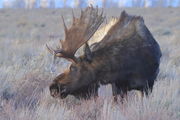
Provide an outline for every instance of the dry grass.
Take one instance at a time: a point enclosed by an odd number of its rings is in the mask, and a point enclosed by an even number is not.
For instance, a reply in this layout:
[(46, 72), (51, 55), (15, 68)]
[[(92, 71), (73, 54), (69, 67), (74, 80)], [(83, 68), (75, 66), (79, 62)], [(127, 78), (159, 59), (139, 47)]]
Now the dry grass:
[[(48, 86), (52, 79), (66, 68), (70, 64), (63, 60), (56, 61), (56, 65), (52, 65), (52, 57), (45, 48), (45, 42), (54, 45), (58, 40), (58, 38), (63, 37), (60, 21), (60, 13), (64, 14), (66, 18), (70, 18), (71, 12), (70, 10), (51, 10), (45, 9), (36, 11), (34, 10), (27, 11), (17, 10), (1, 10), (0, 13), (0, 62), (0, 119), (3, 120), (97, 120), (174, 120), (180, 120), (180, 63), (180, 40), (179, 36), (180, 32), (180, 26), (179, 21), (180, 19), (179, 8), (168, 8), (164, 9), (156, 8), (151, 9), (127, 9), (127, 12), (143, 16), (147, 25), (152, 32), (154, 36), (160, 44), (163, 54), (160, 67), (160, 72), (151, 95), (147, 98), (145, 97), (141, 100), (134, 94), (130, 92), (127, 100), (124, 104), (118, 103), (119, 104), (113, 102), (109, 86), (100, 88), (99, 93), (100, 97), (96, 101), (93, 99), (85, 101), (83, 100), (77, 100), (71, 96), (64, 100), (57, 100), (50, 97)], [(107, 16), (117, 16), (117, 11), (123, 11), (120, 9), (107, 10)], [(69, 24), (71, 20), (67, 19), (67, 24)]]

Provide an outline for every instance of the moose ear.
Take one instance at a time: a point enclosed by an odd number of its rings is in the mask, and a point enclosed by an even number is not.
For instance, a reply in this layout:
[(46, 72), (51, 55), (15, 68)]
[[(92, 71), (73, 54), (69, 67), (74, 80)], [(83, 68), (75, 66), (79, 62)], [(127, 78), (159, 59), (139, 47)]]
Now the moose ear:
[(89, 62), (91, 62), (93, 57), (92, 54), (92, 53), (89, 46), (87, 42), (86, 42), (84, 50), (85, 55), (85, 59)]

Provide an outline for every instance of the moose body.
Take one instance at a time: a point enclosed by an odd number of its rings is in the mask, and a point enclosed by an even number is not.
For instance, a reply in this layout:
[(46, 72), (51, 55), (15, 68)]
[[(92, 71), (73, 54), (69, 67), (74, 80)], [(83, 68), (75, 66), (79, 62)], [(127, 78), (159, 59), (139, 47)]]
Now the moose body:
[[(90, 39), (86, 39), (81, 43), (85, 44), (84, 55), (77, 58), (74, 57), (75, 50), (72, 56), (65, 48), (61, 50), (53, 50), (48, 47), (48, 50), (56, 56), (66, 58), (73, 62), (72, 63), (69, 69), (55, 78), (53, 82), (50, 86), (50, 91), (52, 96), (55, 97), (65, 98), (69, 94), (73, 95), (78, 98), (89, 98), (92, 96), (96, 96), (99, 94), (97, 92), (100, 84), (104, 85), (107, 84), (112, 84), (113, 95), (115, 96), (120, 94), (122, 96), (132, 89), (139, 90), (148, 94), (148, 91), (152, 91), (153, 85), (159, 70), (160, 59), (161, 55), (161, 51), (159, 46), (145, 25), (142, 17), (136, 16), (131, 16), (123, 11), (117, 21), (110, 29), (101, 41), (95, 44), (90, 47), (87, 42)], [(90, 9), (90, 16), (99, 16), (98, 15), (98, 11), (91, 7), (86, 9), (86, 13)], [(96, 31), (98, 29), (98, 25), (102, 23), (104, 18), (100, 15), (94, 24), (96, 24), (97, 28), (92, 30)], [(86, 34), (83, 38), (78, 39), (82, 39), (86, 38)], [(93, 11), (97, 11), (93, 15)], [(68, 41), (68, 37), (66, 37), (66, 41)], [(92, 32), (91, 36), (95, 32)], [(95, 18), (90, 17), (94, 20)], [(65, 45), (66, 43), (61, 43)]]
[[(150, 41), (149, 45), (142, 39), (140, 35), (136, 34), (135, 35), (127, 39), (123, 39), (116, 42), (114, 42), (107, 44), (102, 48), (94, 52), (93, 53), (93, 59), (94, 63), (91, 64), (96, 64), (94, 68), (95, 80), (96, 81), (97, 80), (102, 84), (112, 84), (113, 92), (114, 95), (118, 93), (118, 94), (125, 93), (129, 90), (133, 89), (143, 91), (147, 94), (148, 94), (148, 90), (152, 90), (154, 83), (154, 81), (159, 71), (159, 66), (161, 54), (159, 46), (152, 36), (149, 36), (148, 40)], [(148, 29), (147, 32), (149, 32)]]

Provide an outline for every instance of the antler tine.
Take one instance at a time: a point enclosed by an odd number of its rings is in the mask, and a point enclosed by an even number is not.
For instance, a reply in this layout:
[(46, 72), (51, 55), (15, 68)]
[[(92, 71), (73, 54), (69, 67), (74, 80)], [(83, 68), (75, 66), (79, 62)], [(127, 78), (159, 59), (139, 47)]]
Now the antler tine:
[(46, 43), (46, 47), (48, 50), (53, 56), (53, 64), (54, 64), (57, 57), (62, 57), (63, 56), (60, 52), (60, 50), (55, 50), (52, 48), (50, 48)]
[(93, 6), (94, 5), (90, 4), (90, 7), (93, 8)]
[(46, 44), (46, 47), (50, 53), (58, 57), (62, 57), (63, 56), (62, 51), (61, 49), (53, 50), (55, 49), (51, 48)]
[(63, 23), (66, 34), (68, 30), (65, 23), (63, 15), (61, 15), (61, 16)]
[(49, 52), (54, 55), (55, 51), (54, 53), (55, 50), (51, 48), (46, 44), (46, 47)]
[(82, 19), (84, 13), (81, 7), (81, 14), (80, 19)]
[(75, 16), (72, 8), (72, 12), (73, 20), (73, 24), (75, 21)]
[(100, 15), (102, 18), (103, 14), (103, 7)]
[(90, 11), (90, 14), (92, 14), (93, 10), (95, 10), (93, 7), (92, 3), (91, 6), (87, 9), (94, 9)]
[(98, 6), (96, 6), (96, 15), (98, 15)]
[(62, 47), (62, 39), (59, 39), (60, 46)]

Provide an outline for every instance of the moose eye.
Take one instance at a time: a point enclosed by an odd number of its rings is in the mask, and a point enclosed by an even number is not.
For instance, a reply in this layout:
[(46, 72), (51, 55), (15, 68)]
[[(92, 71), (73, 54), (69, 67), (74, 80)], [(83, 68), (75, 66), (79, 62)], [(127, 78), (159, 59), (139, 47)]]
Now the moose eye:
[(72, 65), (70, 67), (70, 71), (77, 71), (77, 67)]

